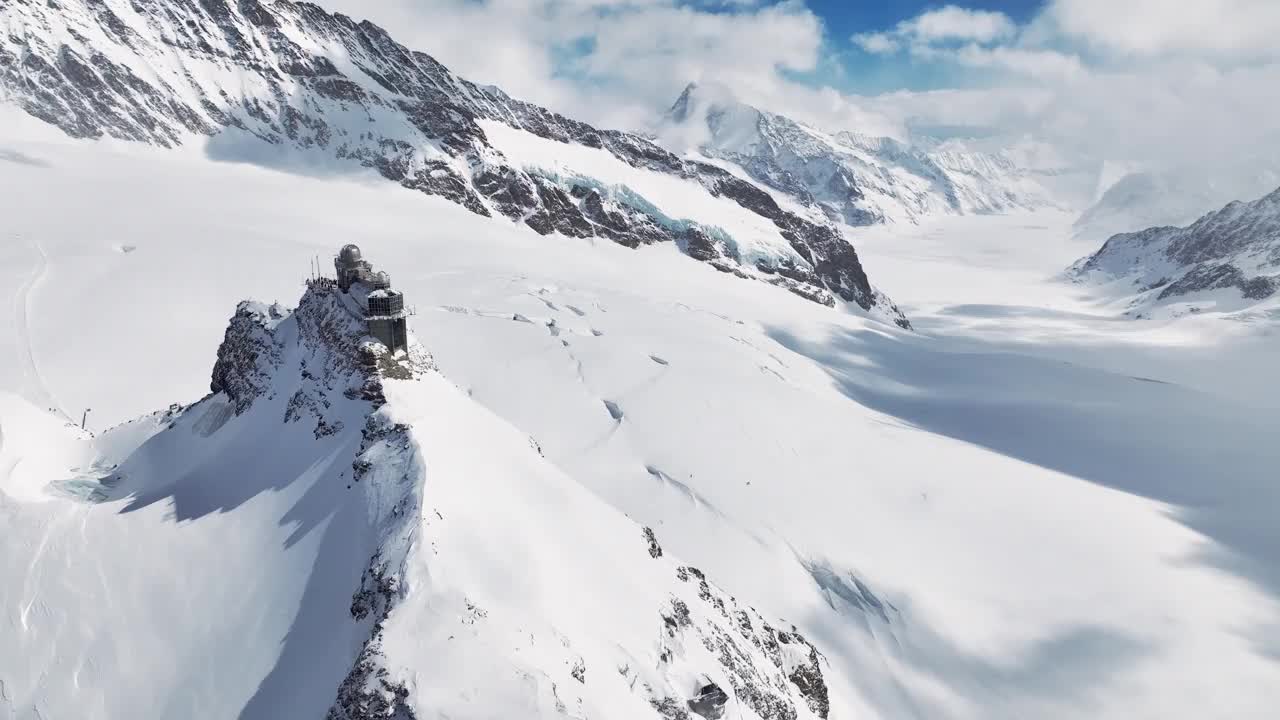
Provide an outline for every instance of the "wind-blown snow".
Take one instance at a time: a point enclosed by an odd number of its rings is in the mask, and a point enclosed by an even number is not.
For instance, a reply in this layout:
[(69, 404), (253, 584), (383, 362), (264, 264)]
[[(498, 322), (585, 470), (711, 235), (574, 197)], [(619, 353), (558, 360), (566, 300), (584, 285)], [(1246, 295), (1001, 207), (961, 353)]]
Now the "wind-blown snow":
[[(1044, 214), (859, 231), (853, 238), (882, 284), (906, 302), (920, 333), (908, 334), (686, 261), (671, 247), (628, 248), (547, 235), (475, 216), (445, 201), (353, 177), (305, 177), (138, 148), (18, 138), (4, 144), (34, 162), (0, 162), (0, 287), (12, 304), (0, 318), (0, 388), (38, 404), (0, 403), (0, 600), (2, 708), (20, 717), (318, 717), (328, 706), (368, 628), (343, 618), (375, 544), (367, 497), (334, 482), (358, 424), (320, 442), (304, 424), (284, 426), (274, 404), (230, 420), (216, 401), (186, 411), (173, 431), (155, 417), (104, 435), (104, 427), (206, 395), (209, 369), (235, 303), (245, 297), (293, 304), (311, 258), (356, 241), (405, 294), (415, 335), (432, 352), (444, 378), (386, 383), (388, 420), (410, 423), (422, 464), (422, 515), (405, 598), (386, 619), (382, 649), (392, 679), (407, 685), (419, 716), (644, 716), (639, 680), (657, 663), (660, 616), (632, 617), (652, 607), (668, 566), (648, 556), (638, 526), (651, 526), (662, 548), (766, 616), (792, 624), (826, 656), (832, 718), (1271, 717), (1280, 699), (1280, 594), (1273, 429), (1275, 340), (1264, 323), (1216, 326), (1195, 318), (1140, 327), (1116, 320), (1077, 287), (1045, 280), (1088, 248), (1069, 242), (1068, 217)], [(163, 478), (140, 466), (129, 476), (157, 491), (96, 503), (55, 480), (106, 478), (112, 464), (166, 447), (192, 471)], [(709, 660), (690, 642), (687, 663), (661, 678), (686, 694)], [(40, 400), (50, 396), (72, 417), (85, 407), (105, 458)], [(635, 686), (613, 662), (622, 649), (634, 655)], [(585, 685), (571, 678), (577, 655), (587, 659)], [(606, 572), (606, 587), (577, 587)], [(642, 179), (618, 177), (642, 196)], [(187, 441), (207, 455), (177, 454)]]

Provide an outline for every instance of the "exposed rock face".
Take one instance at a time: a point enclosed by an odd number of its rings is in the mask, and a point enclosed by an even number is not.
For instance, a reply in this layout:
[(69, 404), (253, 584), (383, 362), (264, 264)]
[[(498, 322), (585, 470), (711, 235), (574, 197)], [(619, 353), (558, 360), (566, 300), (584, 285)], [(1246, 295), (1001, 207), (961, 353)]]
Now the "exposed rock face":
[(433, 366), (429, 355), (419, 346), (413, 346), (407, 356), (392, 358), (379, 346), (366, 342), (364, 322), (338, 298), (338, 290), (330, 288), (314, 288), (305, 293), (296, 310), (290, 312), (278, 306), (247, 301), (240, 303), (226, 330), (212, 374), (211, 392), (225, 394), (234, 404), (237, 414), (243, 413), (257, 398), (271, 393), (271, 378), (285, 361), (286, 346), (275, 330), (289, 317), (295, 321), (300, 340), (293, 350), (302, 378), (307, 381), (290, 397), (283, 421), (288, 423), (314, 419), (316, 438), (333, 434), (342, 428), (341, 421), (329, 419), (327, 412), (335, 395), (368, 400), (376, 407), (382, 405), (381, 378), (425, 371)]
[[(700, 710), (715, 713), (717, 693), (730, 695), (764, 720), (794, 720), (800, 716), (796, 703), (803, 703), (806, 716), (813, 715), (825, 720), (829, 712), (828, 691), (822, 671), (825, 661), (815, 647), (793, 628), (790, 632), (776, 629), (752, 608), (740, 606), (735, 599), (710, 583), (698, 568), (683, 566), (677, 569), (675, 578), (691, 587), (695, 595), (696, 609), (679, 596), (672, 597), (670, 609), (664, 615), (664, 650), (658, 659), (665, 664), (671, 663), (682, 644), (689, 640), (696, 641), (717, 659), (722, 675), (732, 692), (728, 694), (713, 682), (703, 686), (695, 697), (686, 700), (687, 708), (704, 717), (716, 717)], [(667, 698), (656, 697), (650, 700), (659, 713), (669, 717), (685, 717), (683, 708), (674, 708), (666, 702)]]
[(1277, 278), (1261, 276), (1249, 278), (1236, 266), (1229, 264), (1203, 264), (1196, 266), (1176, 281), (1164, 286), (1157, 299), (1162, 300), (1201, 290), (1232, 288), (1240, 289), (1243, 298), (1251, 300), (1262, 300), (1272, 295), (1276, 291)]
[(393, 681), (383, 664), (384, 660), (381, 650), (383, 624), (394, 602), (398, 598), (396, 578), (383, 575), (379, 557), (375, 556), (364, 576), (361, 587), (352, 598), (351, 613), (352, 619), (360, 623), (372, 617), (372, 629), (370, 637), (349, 673), (339, 687), (336, 700), (326, 716), (326, 720), (414, 720), (416, 715), (408, 704), (409, 690), (403, 683)]
[[(835, 228), (806, 220), (783, 210), (768, 193), (720, 168), (699, 163), (702, 181), (712, 192), (732, 199), (741, 206), (771, 220), (780, 230), (782, 235), (806, 263), (807, 267), (780, 262), (781, 271), (791, 283), (783, 285), (796, 291), (796, 286), (807, 291), (823, 287), (846, 301), (856, 303), (866, 311), (877, 305), (878, 299), (853, 248)], [(895, 306), (891, 306), (899, 325), (905, 328), (910, 326)], [(811, 299), (803, 291), (796, 293)]]
[[(169, 147), (205, 136), (242, 132), (272, 145), (311, 150), (363, 165), (408, 188), (444, 197), (478, 214), (504, 216), (544, 234), (606, 238), (630, 247), (672, 241), (701, 261), (736, 264), (740, 261), (696, 217), (677, 222), (655, 214), (653, 207), (578, 180), (543, 177), (513, 164), (489, 142), (480, 121), (498, 122), (552, 140), (605, 150), (629, 165), (671, 175), (702, 186), (770, 219), (807, 266), (805, 276), (780, 284), (809, 299), (830, 304), (834, 296), (907, 326), (904, 316), (871, 287), (852, 247), (829, 222), (805, 218), (777, 207), (762, 190), (719, 169), (685, 161), (644, 138), (622, 132), (601, 130), (457, 77), (431, 57), (398, 44), (382, 28), (304, 3), (281, 0), (268, 4), (252, 0), (59, 0), (12, 0), (0, 9), (0, 18), (26, 32), (0, 37), (0, 89), (27, 112), (78, 138), (111, 137)], [(220, 137), (213, 138), (210, 153), (226, 152)], [(753, 266), (735, 273), (765, 279)]]
[(710, 683), (699, 689), (697, 696), (687, 702), (689, 709), (694, 713), (708, 720), (718, 720), (724, 715), (728, 697), (722, 689), (714, 683)]
[(1234, 202), (1184, 228), (1160, 227), (1112, 236), (1098, 252), (1076, 263), (1070, 271), (1075, 278), (1109, 281), (1128, 278), (1137, 289), (1133, 306), (1142, 307), (1172, 301), (1203, 291), (1237, 289), (1244, 305), (1270, 298), (1280, 287), (1280, 189), (1268, 195), (1250, 203)]
[(663, 556), (663, 551), (652, 529), (648, 527), (644, 527), (642, 531), (644, 537), (648, 545), (648, 550), (650, 557), (656, 559)]
[(381, 530), (376, 553), (371, 559), (352, 598), (350, 609), (351, 621), (369, 625), (368, 639), (340, 687), (325, 720), (413, 720), (417, 717), (408, 701), (410, 692), (406, 684), (392, 679), (383, 650), (384, 624), (395, 605), (404, 599), (404, 564), (422, 509), (421, 490), (413, 470), (417, 451), (410, 440), (408, 426), (389, 423), (382, 415), (368, 415), (362, 434), (362, 443), (352, 467), (353, 483), (377, 484), (364, 489), (373, 495), (387, 498), (390, 502), (377, 504), (379, 511), (375, 526)]
[(272, 371), (280, 366), (282, 359), (282, 347), (271, 332), (281, 319), (279, 311), (272, 311), (263, 304), (245, 301), (239, 304), (225, 332), (212, 373), (210, 388), (213, 393), (224, 393), (233, 401), (237, 414), (243, 413), (256, 398), (269, 391)]

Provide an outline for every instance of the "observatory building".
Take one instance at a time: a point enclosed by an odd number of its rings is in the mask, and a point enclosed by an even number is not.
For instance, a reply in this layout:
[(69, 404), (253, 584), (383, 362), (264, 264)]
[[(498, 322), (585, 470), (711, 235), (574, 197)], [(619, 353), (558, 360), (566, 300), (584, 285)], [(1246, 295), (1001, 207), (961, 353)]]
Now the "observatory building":
[(369, 335), (383, 344), (393, 353), (408, 350), (407, 317), (405, 312), (403, 294), (391, 288), (390, 276), (385, 272), (374, 272), (371, 263), (365, 261), (358, 246), (349, 244), (344, 246), (334, 260), (338, 287), (341, 291), (350, 295), (361, 304)]

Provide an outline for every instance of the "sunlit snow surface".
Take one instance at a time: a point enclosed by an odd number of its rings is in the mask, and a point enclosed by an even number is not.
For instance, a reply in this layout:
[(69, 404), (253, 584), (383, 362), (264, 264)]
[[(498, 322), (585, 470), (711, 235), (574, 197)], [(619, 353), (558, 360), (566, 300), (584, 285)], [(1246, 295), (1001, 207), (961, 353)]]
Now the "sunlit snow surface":
[[(216, 348), (238, 299), (296, 302), (311, 259), (354, 241), (405, 292), (414, 332), (462, 394), (400, 395), (430, 468), (433, 452), (452, 474), (439, 523), (470, 522), (440, 535), (458, 543), (437, 576), (454, 587), (500, 588), (496, 567), (535, 567), (551, 583), (576, 581), (610, 546), (574, 553), (556, 545), (614, 522), (574, 516), (586, 501), (538, 504), (520, 490), (524, 481), (563, 486), (506, 455), (524, 433), (573, 481), (657, 534), (667, 551), (695, 564), (741, 600), (794, 624), (828, 656), (833, 718), (1271, 718), (1280, 703), (1280, 559), (1276, 366), (1280, 345), (1269, 317), (1243, 322), (1204, 315), (1163, 323), (1117, 319), (1106, 299), (1047, 279), (1093, 248), (1068, 243), (1070, 217), (966, 218), (917, 228), (852, 232), (870, 276), (901, 304), (919, 331), (914, 334), (811, 304), (777, 289), (725, 276), (664, 246), (641, 249), (548, 237), (360, 176), (302, 177), (175, 152), (68, 143), (36, 129), (10, 132), (0, 142), (0, 285), (8, 304), (0, 327), (0, 621), (0, 717), (316, 717), (335, 691), (305, 665), (356, 648), (346, 632), (296, 645), (288, 636), (351, 602), (342, 537), (298, 519), (330, 517), (336, 528), (361, 527), (340, 494), (316, 496), (327, 467), (294, 468), (237, 505), (189, 518), (169, 503), (95, 502), (87, 491), (123, 449), (100, 446), (70, 426), (88, 406), (90, 431), (205, 395)], [(433, 652), (465, 620), (438, 603), (393, 615), (387, 652), (421, 674), (417, 687), (451, 718), (536, 715), (511, 697), (487, 698), (483, 681), (531, 664), (498, 633), (476, 647), (476, 670), (433, 667)], [(601, 643), (631, 641), (615, 612), (553, 606), (531, 586), (513, 585), (506, 604)], [(479, 460), (476, 489), (496, 502), (493, 520), (467, 495), (464, 469)], [(264, 434), (253, 448), (285, 452), (300, 439)], [(294, 677), (309, 697), (308, 703), (285, 704)], [(580, 594), (615, 600), (625, 593), (582, 586)], [(498, 428), (476, 402), (519, 429)], [(523, 525), (496, 524), (519, 510)], [(448, 677), (478, 683), (464, 693)], [(527, 535), (544, 546), (512, 547)]]

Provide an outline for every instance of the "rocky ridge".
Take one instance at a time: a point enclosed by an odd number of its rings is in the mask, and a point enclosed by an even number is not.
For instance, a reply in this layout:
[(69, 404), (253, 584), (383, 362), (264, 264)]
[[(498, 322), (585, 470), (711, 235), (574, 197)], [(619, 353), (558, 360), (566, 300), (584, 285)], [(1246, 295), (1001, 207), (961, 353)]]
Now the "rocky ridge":
[(1094, 254), (1079, 261), (1069, 270), (1069, 275), (1078, 281), (1105, 282), (1124, 281), (1135, 288), (1132, 304), (1138, 314), (1150, 306), (1213, 290), (1235, 290), (1244, 305), (1270, 299), (1280, 288), (1280, 189), (1252, 202), (1233, 202), (1185, 227), (1158, 227), (1113, 236)]
[[(422, 346), (412, 341), (408, 352), (394, 356), (365, 333), (364, 322), (352, 304), (332, 283), (312, 282), (295, 309), (249, 301), (241, 302), (230, 320), (217, 356), (210, 385), (212, 395), (201, 403), (226, 402), (236, 416), (275, 411), (283, 403), (283, 424), (307, 423), (316, 441), (327, 444), (355, 431), (349, 425), (362, 418), (358, 445), (350, 461), (349, 480), (339, 478), (328, 482), (345, 482), (347, 490), (361, 490), (369, 503), (371, 524), (377, 531), (376, 546), (351, 601), (350, 621), (365, 629), (367, 639), (339, 688), (328, 716), (332, 720), (356, 720), (380, 717), (413, 717), (403, 702), (409, 691), (389, 681), (380, 648), (384, 621), (394, 604), (403, 597), (403, 572), (421, 509), (421, 484), (413, 468), (414, 454), (407, 427), (390, 422), (379, 410), (387, 403), (382, 387), (385, 379), (412, 379), (434, 371), (434, 361)], [(217, 425), (201, 427), (201, 435), (212, 435), (234, 418), (227, 412)]]
[[(444, 197), (476, 213), (521, 222), (540, 233), (606, 238), (630, 247), (671, 241), (691, 256), (734, 274), (770, 282), (819, 303), (850, 302), (907, 328), (908, 322), (891, 302), (871, 286), (853, 247), (833, 225), (783, 209), (758, 186), (710, 164), (686, 161), (638, 135), (599, 129), (458, 77), (426, 53), (409, 50), (376, 25), (292, 0), (13, 0), (0, 10), (0, 22), (9, 29), (0, 39), (0, 90), (8, 101), (77, 138), (108, 137), (169, 147), (210, 136), (210, 153), (235, 153), (233, 135), (249, 136), (281, 148), (320, 153), (370, 168), (407, 188)], [(653, 213), (650, 206), (572, 179), (554, 178), (513, 163), (490, 143), (479, 122), (492, 120), (550, 140), (605, 150), (631, 166), (673, 176), (770, 220), (800, 260), (744, 263), (716, 238), (723, 230), (695, 217), (675, 224)]]

